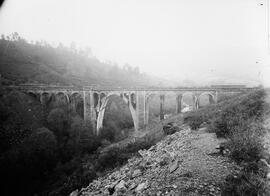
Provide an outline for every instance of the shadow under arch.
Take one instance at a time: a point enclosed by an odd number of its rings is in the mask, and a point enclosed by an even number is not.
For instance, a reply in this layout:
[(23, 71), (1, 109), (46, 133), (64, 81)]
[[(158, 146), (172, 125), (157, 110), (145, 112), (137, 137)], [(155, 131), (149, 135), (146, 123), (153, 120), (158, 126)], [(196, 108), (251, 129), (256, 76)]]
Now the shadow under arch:
[(55, 102), (59, 104), (68, 105), (70, 101), (68, 95), (63, 92), (57, 92), (55, 95)]
[(83, 118), (84, 116), (84, 102), (82, 94), (77, 92), (75, 92), (70, 95), (70, 103), (72, 112), (74, 112), (78, 114), (79, 116)]
[[(98, 136), (100, 133), (100, 129), (103, 128), (104, 123), (104, 119), (105, 113), (109, 108), (111, 105), (113, 101), (118, 100), (118, 102), (120, 102), (122, 106), (126, 105), (127, 106), (127, 110), (129, 111), (132, 122), (135, 129), (136, 130), (137, 123), (136, 112), (136, 108), (133, 107), (136, 102), (135, 103), (131, 103), (135, 101), (133, 100), (132, 102), (132, 93), (128, 94), (128, 99), (127, 96), (119, 93), (110, 93), (106, 96), (101, 98), (100, 105), (101, 105), (98, 112), (97, 117), (97, 132)], [(118, 105), (118, 109), (123, 110), (123, 108), (119, 108), (119, 106)]]
[(215, 95), (210, 92), (204, 92), (200, 94), (197, 99), (199, 109), (201, 107), (207, 106), (205, 105), (210, 105), (215, 103)]
[(47, 92), (44, 92), (40, 94), (40, 102), (41, 104), (46, 106), (50, 104), (49, 103), (53, 100), (52, 94), (51, 94)]
[(150, 94), (146, 96), (145, 107), (145, 124), (149, 124), (149, 121), (151, 124), (152, 120), (154, 122), (156, 122), (160, 120), (160, 96), (162, 96), (158, 93), (153, 92), (153, 93)]
[(181, 96), (181, 112), (185, 112), (193, 110), (197, 109), (196, 108), (196, 103), (197, 99), (194, 93), (192, 92), (184, 92)]
[(66, 112), (68, 111), (69, 103), (69, 99), (68, 95), (63, 92), (59, 91), (60, 92), (54, 92), (50, 93), (51, 95), (51, 99), (48, 105), (48, 109), (51, 110), (51, 109), (60, 108), (64, 110)]
[(38, 93), (36, 93), (32, 91), (28, 91), (26, 94), (32, 99), (36, 101), (41, 103), (40, 100), (40, 94)]
[(166, 92), (164, 95), (164, 119), (166, 119), (170, 116), (177, 113), (177, 100), (179, 96), (180, 95), (176, 92)]

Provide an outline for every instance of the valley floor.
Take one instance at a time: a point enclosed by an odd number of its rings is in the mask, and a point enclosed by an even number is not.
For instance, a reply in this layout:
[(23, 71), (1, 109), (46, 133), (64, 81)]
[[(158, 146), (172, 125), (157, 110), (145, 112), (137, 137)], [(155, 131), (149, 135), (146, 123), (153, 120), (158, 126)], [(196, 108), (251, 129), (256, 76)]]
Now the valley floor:
[(237, 165), (230, 161), (227, 157), (219, 155), (218, 150), (215, 148), (223, 141), (216, 138), (215, 133), (208, 133), (203, 128), (198, 131), (191, 131), (187, 126), (180, 126), (182, 130), (166, 137), (148, 150), (143, 150), (139, 151), (140, 157), (134, 157), (128, 161), (128, 163), (119, 169), (105, 176), (93, 181), (89, 186), (78, 191), (74, 191), (71, 195), (82, 195), (86, 196), (97, 195), (190, 195), (194, 196), (199, 195), (220, 195), (221, 191), (221, 185), (224, 181), (226, 176), (231, 173), (236, 173), (241, 169)]

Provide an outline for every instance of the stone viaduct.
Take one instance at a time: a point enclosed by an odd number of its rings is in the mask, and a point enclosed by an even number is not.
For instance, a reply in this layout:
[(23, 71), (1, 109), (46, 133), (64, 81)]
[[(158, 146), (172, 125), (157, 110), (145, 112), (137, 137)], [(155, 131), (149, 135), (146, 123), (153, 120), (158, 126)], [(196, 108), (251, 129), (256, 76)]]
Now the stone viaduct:
[(170, 88), (104, 88), (63, 86), (45, 86), (23, 85), (23, 86), (12, 87), (15, 88), (37, 98), (45, 107), (48, 102), (58, 96), (62, 96), (72, 109), (76, 111), (78, 99), (83, 100), (83, 117), (86, 122), (91, 124), (96, 132), (98, 134), (103, 125), (104, 114), (108, 102), (112, 96), (120, 96), (128, 106), (130, 110), (134, 125), (135, 131), (137, 131), (147, 125), (149, 120), (149, 105), (151, 101), (151, 97), (155, 95), (160, 97), (160, 120), (164, 119), (164, 107), (165, 95), (168, 93), (174, 93), (176, 105), (175, 113), (181, 113), (183, 96), (187, 93), (192, 93), (193, 101), (193, 109), (195, 110), (199, 108), (200, 104), (200, 97), (205, 94), (209, 96), (209, 104), (216, 104), (218, 100), (218, 95), (220, 92), (224, 93), (238, 93), (252, 90), (255, 88), (237, 87), (227, 87), (223, 88), (219, 87), (209, 87), (201, 88), (192, 87)]

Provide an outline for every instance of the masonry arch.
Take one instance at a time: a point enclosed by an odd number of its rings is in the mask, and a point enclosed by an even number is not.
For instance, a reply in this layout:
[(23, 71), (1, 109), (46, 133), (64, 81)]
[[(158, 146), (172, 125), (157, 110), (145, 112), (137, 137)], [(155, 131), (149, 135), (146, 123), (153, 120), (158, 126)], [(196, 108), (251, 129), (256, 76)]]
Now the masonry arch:
[(198, 97), (198, 107), (203, 107), (207, 105), (213, 104), (216, 102), (214, 101), (215, 99), (214, 93), (213, 95), (211, 92), (205, 92), (201, 93)]
[(46, 92), (42, 92), (40, 95), (40, 100), (41, 104), (47, 106), (52, 100), (52, 95), (50, 93)]
[(166, 119), (170, 116), (176, 113), (177, 104), (176, 100), (177, 96), (178, 96), (176, 92), (172, 91), (167, 91), (169, 92), (164, 93), (164, 119)]
[(106, 94), (103, 92), (101, 93), (100, 94), (100, 99), (101, 101), (106, 98)]
[(39, 98), (39, 94), (38, 94), (34, 92), (30, 91), (26, 93), (29, 94), (27, 95), (34, 99), (40, 101)]
[(126, 103), (128, 104), (129, 100), (129, 93), (125, 92), (121, 93), (120, 92), (120, 96), (125, 102)]
[(132, 106), (137, 103), (136, 102), (132, 104), (133, 101), (135, 100), (131, 101), (134, 95), (125, 93), (128, 95), (128, 100), (125, 101), (125, 99), (126, 95), (120, 95), (122, 94), (115, 92), (110, 93), (104, 97), (100, 96), (101, 100), (100, 101), (101, 105), (99, 109), (99, 111), (97, 115), (97, 134), (99, 134), (100, 129), (103, 127), (104, 123), (104, 119), (106, 110), (108, 110), (112, 103), (112, 99), (113, 100), (117, 99), (122, 101), (123, 104), (128, 106), (128, 111), (129, 111), (132, 122), (135, 129), (136, 131), (137, 125), (136, 110), (137, 109)]
[(190, 110), (195, 110), (197, 106), (196, 107), (197, 99), (196, 95), (192, 92), (184, 92), (181, 97), (181, 111), (183, 112), (192, 111)]
[(144, 122), (145, 120), (145, 125), (149, 124), (150, 123), (159, 121), (160, 115), (160, 94), (155, 92), (153, 92), (149, 94), (145, 97), (145, 117)]
[(60, 107), (59, 106), (67, 107), (69, 103), (69, 99), (68, 95), (63, 92), (58, 92), (56, 93), (55, 94), (55, 101), (54, 99), (56, 106)]
[(93, 95), (93, 101), (94, 107), (95, 109), (98, 105), (99, 101), (99, 94), (96, 92), (94, 92)]
[(181, 105), (182, 98), (182, 94), (176, 94), (176, 114), (177, 114), (181, 113), (182, 109), (182, 103)]
[(135, 110), (136, 108), (136, 103), (137, 105), (136, 100), (136, 94), (134, 93), (130, 93), (130, 103)]
[(77, 92), (75, 92), (71, 94), (69, 98), (71, 110), (76, 113), (83, 118), (84, 110), (84, 102), (82, 94)]

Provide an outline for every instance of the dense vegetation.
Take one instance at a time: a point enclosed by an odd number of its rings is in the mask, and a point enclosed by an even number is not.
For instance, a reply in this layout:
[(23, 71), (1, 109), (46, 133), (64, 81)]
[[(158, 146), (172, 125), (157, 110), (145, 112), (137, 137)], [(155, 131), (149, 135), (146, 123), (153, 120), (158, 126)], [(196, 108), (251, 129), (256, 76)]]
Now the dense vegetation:
[[(8, 91), (2, 90), (0, 94), (0, 142), (1, 146), (0, 169), (0, 175), (6, 181), (1, 187), (2, 193), (14, 195), (18, 194), (23, 195), (66, 195), (78, 188), (85, 186), (100, 174), (109, 169), (112, 169), (122, 164), (135, 154), (140, 148), (148, 148), (156, 142), (152, 135), (145, 140), (136, 140), (136, 143), (128, 144), (125, 149), (111, 148), (105, 152), (100, 150), (113, 143), (128, 137), (129, 133), (133, 131), (133, 123), (129, 109), (122, 99), (116, 96), (111, 98), (106, 109), (104, 123), (104, 127), (98, 137), (93, 134), (90, 125), (85, 124), (82, 118), (83, 110), (79, 96), (76, 112), (71, 109), (60, 95), (48, 103), (46, 109), (42, 106), (36, 97), (12, 90)], [(16, 184), (16, 189), (11, 188)], [(155, 102), (153, 104), (159, 104)]]
[(28, 41), (21, 37), (16, 32), (8, 36), (2, 35), (0, 41), (0, 70), (2, 83), (6, 85), (28, 83), (39, 83), (57, 85), (70, 85), (81, 86), (85, 85), (98, 86), (112, 86), (116, 87), (121, 86), (139, 86), (162, 85), (163, 81), (160, 79), (140, 73), (138, 66), (134, 68), (127, 64), (121, 68), (116, 63), (102, 62), (93, 55), (90, 48), (80, 49), (73, 43), (68, 47), (67, 47), (60, 43), (55, 47), (44, 41)]
[[(0, 112), (1, 116), (0, 133), (1, 154), (0, 161), (0, 175), (6, 181), (1, 186), (2, 193), (8, 195), (14, 195), (18, 194), (23, 195), (66, 195), (78, 188), (85, 186), (95, 178), (107, 170), (112, 169), (124, 163), (130, 158), (135, 155), (138, 150), (144, 148), (148, 148), (156, 142), (156, 138), (152, 136), (134, 142), (129, 144), (124, 148), (113, 147), (106, 150), (102, 150), (107, 146), (122, 139), (126, 138), (133, 129), (133, 123), (130, 112), (126, 104), (118, 97), (112, 97), (108, 104), (105, 114), (104, 127), (98, 137), (93, 134), (90, 125), (85, 124), (81, 115), (82, 109), (79, 103), (77, 111), (72, 111), (61, 97), (51, 101), (45, 109), (36, 98), (20, 92), (14, 91), (1, 91), (0, 98)], [(16, 184), (16, 189), (11, 188)]]
[(269, 162), (270, 161), (269, 156), (265, 151), (262, 140), (266, 130), (263, 124), (265, 116), (269, 116), (270, 106), (265, 100), (266, 96), (266, 92), (262, 89), (252, 93), (246, 94), (230, 99), (226, 99), (219, 103), (216, 107), (212, 106), (202, 109), (195, 113), (190, 113), (186, 115), (184, 121), (190, 125), (194, 129), (199, 128), (203, 123), (208, 125), (208, 131), (215, 132), (218, 137), (224, 137), (228, 139), (228, 141), (225, 145), (229, 150), (229, 156), (242, 167), (242, 171), (236, 176), (232, 175), (227, 177), (227, 181), (224, 186), (222, 195), (227, 195), (244, 196), (248, 195), (252, 196), (266, 194), (267, 190), (266, 177), (267, 171), (266, 167), (261, 165), (261, 159), (265, 159)]
[[(48, 115), (42, 115), (47, 112), (44, 111), (40, 103), (34, 98), (20, 92), (12, 91), (10, 92), (1, 92), (1, 100), (0, 111), (1, 115), (0, 132), (1, 153), (0, 162), (0, 171), (1, 177), (6, 180), (1, 189), (7, 195), (12, 195), (20, 193), (22, 195), (31, 195), (45, 189), (51, 189), (50, 182), (57, 182), (65, 180), (79, 165), (75, 160), (86, 153), (94, 151), (99, 146), (98, 141), (91, 132), (91, 127), (85, 124), (79, 115), (68, 110), (68, 108), (58, 103), (53, 103), (58, 106), (49, 111)], [(16, 189), (11, 188), (16, 184)]]

